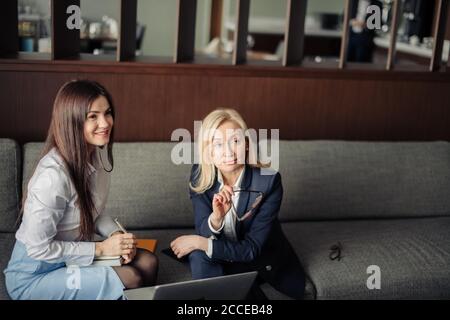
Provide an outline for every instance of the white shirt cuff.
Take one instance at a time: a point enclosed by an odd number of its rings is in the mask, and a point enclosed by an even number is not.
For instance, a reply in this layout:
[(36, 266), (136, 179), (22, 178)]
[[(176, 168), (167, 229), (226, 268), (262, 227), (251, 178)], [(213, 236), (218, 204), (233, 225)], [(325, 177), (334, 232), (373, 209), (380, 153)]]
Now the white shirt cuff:
[(74, 265), (83, 267), (84, 266), (88, 266), (92, 264), (95, 256), (95, 242), (74, 242), (75, 245), (73, 249), (73, 253), (66, 259), (66, 265), (69, 266)]
[(218, 230), (217, 229), (216, 231), (212, 225), (211, 220), (211, 216), (209, 216), (208, 221), (208, 225), (210, 229), (213, 234), (220, 234), (224, 227), (225, 223), (225, 222), (223, 219), (221, 226)]
[(208, 240), (208, 248), (206, 254), (210, 259), (212, 258), (213, 248), (213, 240), (214, 239), (210, 238)]

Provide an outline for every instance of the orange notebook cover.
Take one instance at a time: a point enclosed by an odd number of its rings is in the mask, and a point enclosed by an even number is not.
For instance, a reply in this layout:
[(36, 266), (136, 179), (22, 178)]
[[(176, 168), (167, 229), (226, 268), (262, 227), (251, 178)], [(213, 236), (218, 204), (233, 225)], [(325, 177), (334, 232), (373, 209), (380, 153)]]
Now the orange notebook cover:
[(149, 250), (149, 251), (154, 253), (156, 250), (157, 240), (155, 239), (137, 239), (137, 247), (140, 248)]

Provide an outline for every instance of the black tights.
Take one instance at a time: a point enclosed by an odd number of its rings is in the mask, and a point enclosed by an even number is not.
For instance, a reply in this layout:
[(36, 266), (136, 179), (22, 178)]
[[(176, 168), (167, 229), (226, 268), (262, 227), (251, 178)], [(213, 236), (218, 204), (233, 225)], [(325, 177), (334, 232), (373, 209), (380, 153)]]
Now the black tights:
[(143, 249), (137, 249), (136, 255), (133, 260), (133, 261), (126, 265), (119, 267), (113, 267), (126, 289), (133, 289), (145, 286), (152, 286), (155, 284), (158, 270), (158, 259), (156, 255), (147, 250)]

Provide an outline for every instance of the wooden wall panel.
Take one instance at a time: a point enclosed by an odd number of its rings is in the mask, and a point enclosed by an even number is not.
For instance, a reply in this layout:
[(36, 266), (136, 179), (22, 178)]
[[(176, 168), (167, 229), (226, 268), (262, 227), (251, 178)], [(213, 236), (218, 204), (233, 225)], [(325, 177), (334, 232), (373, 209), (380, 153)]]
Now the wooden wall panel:
[(356, 79), (334, 79), (301, 77), (293, 78), (186, 75), (170, 75), (123, 73), (68, 73), (52, 72), (0, 71), (0, 92), (2, 116), (0, 120), (0, 136), (16, 139), (20, 142), (41, 141), (45, 138), (50, 119), (52, 104), (57, 90), (65, 81), (76, 78), (89, 78), (99, 81), (111, 91), (117, 108), (116, 131), (116, 141), (168, 141), (174, 128), (183, 128), (193, 131), (193, 121), (202, 119), (208, 112), (217, 107), (234, 107), (242, 113), (251, 128), (278, 128), (282, 139), (396, 140), (450, 140), (450, 109), (447, 104), (450, 99), (449, 81), (387, 81)]

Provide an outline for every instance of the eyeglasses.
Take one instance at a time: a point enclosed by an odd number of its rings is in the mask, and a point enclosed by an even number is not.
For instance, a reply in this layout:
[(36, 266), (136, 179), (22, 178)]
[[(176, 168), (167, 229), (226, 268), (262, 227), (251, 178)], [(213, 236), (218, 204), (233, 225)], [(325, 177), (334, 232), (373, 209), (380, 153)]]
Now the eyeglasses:
[(250, 193), (254, 193), (258, 194), (258, 195), (248, 211), (241, 215), (239, 215), (233, 201), (231, 201), (232, 206), (233, 210), (232, 211), (237, 220), (241, 222), (247, 219), (252, 216), (263, 199), (264, 195), (264, 193), (260, 191), (252, 190), (238, 189), (234, 189), (233, 192), (236, 193), (241, 193), (241, 194), (246, 192)]

